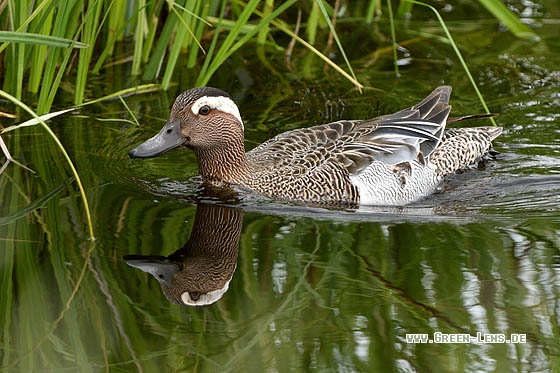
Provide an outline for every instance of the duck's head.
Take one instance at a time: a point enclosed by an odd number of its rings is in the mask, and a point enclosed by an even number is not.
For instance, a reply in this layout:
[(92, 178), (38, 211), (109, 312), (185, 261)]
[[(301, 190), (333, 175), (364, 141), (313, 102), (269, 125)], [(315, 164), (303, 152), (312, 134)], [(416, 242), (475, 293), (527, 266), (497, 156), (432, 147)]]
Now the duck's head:
[(227, 291), (236, 268), (237, 250), (232, 257), (224, 255), (221, 262), (216, 262), (214, 257), (187, 257), (180, 261), (160, 256), (127, 255), (123, 258), (129, 266), (139, 269), (152, 275), (160, 284), (162, 292), (171, 303), (190, 306), (204, 306), (212, 304), (220, 300)]
[(160, 132), (129, 152), (130, 158), (146, 158), (155, 157), (180, 146), (186, 146), (196, 151), (227, 147), (233, 141), (237, 143), (243, 142), (243, 123), (237, 106), (230, 95), (216, 88), (208, 87), (201, 87), (188, 90), (177, 97), (172, 107), (169, 119)]

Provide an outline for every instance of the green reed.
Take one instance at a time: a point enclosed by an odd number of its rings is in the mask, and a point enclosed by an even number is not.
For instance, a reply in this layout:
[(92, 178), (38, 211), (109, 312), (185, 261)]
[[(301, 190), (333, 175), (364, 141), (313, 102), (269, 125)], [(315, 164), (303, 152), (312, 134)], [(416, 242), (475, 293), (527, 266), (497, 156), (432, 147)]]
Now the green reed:
[[(261, 45), (272, 39), (271, 31), (293, 33), (294, 21), (286, 11), (296, 7), (302, 11), (305, 30), (304, 47), (317, 46), (317, 35), (324, 29), (328, 29), (336, 42), (353, 79), (353, 84), (357, 85), (334, 26), (330, 22), (337, 16), (361, 17), (367, 22), (375, 22), (375, 16), (384, 16), (380, 0), (365, 0), (345, 4), (337, 0), (335, 6), (322, 0), (276, 2), (272, 1), (232, 1), (208, 2), (203, 0), (166, 2), (145, 0), (131, 1), (87, 0), (70, 0), (63, 3), (52, 0), (35, 1), (27, 0), (8, 0), (0, 15), (0, 22), (6, 31), (0, 32), (0, 56), (3, 60), (0, 73), (3, 78), (2, 89), (20, 99), (27, 93), (38, 94), (37, 113), (42, 114), (49, 111), (63, 80), (70, 81), (75, 105), (96, 97), (86, 97), (87, 82), (91, 75), (102, 72), (103, 66), (109, 62), (132, 63), (132, 75), (142, 75), (143, 80), (152, 81), (160, 78), (164, 89), (170, 87), (176, 69), (201, 67), (197, 82), (203, 85), (234, 51), (246, 43), (256, 42)], [(523, 38), (535, 38), (535, 34), (498, 0), (479, 0), (493, 15), (516, 35)], [(396, 15), (401, 17), (413, 11), (412, 1), (402, 0)], [(124, 52), (116, 52), (118, 43), (133, 38), (132, 48)], [(344, 14), (333, 14), (340, 4), (344, 4)], [(209, 36), (210, 45), (202, 46)]]
[[(441, 27), (445, 34), (446, 38), (445, 40), (449, 43), (465, 72), (486, 113), (491, 115), (491, 113), (471, 73), (469, 68), (462, 55), (446, 25), (443, 19), (436, 9), (430, 5), (424, 3), (419, 1), (413, 0), (405, 0), (405, 1), (422, 6), (426, 7), (432, 11), (439, 22)], [(488, 118), (492, 123), (495, 127), (497, 125), (493, 117)]]
[[(84, 188), (77, 170), (74, 165), (64, 146), (56, 135), (45, 122), (46, 119), (50, 119), (48, 113), (45, 117), (40, 117), (30, 108), (22, 102), (14, 97), (0, 90), (0, 97), (6, 98), (19, 106), (34, 118), (30, 125), (38, 124), (42, 125), (49, 135), (54, 141), (64, 156), (76, 180), (85, 210), (88, 227), (88, 231), (90, 239), (94, 240), (93, 224), (88, 202)], [(55, 114), (60, 115), (71, 110), (69, 109), (55, 113)], [(5, 130), (0, 133), (0, 134), (5, 132)]]

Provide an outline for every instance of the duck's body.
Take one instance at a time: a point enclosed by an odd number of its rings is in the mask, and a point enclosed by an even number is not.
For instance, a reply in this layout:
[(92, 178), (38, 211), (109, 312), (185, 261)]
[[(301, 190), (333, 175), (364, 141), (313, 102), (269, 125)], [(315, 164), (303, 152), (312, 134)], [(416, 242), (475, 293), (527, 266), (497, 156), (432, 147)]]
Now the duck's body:
[(200, 174), (206, 182), (236, 184), (276, 199), (315, 204), (346, 206), (371, 205), (402, 205), (416, 201), (434, 192), (445, 176), (476, 162), (491, 150), (491, 141), (501, 133), (500, 127), (485, 127), (445, 130), (446, 123), (470, 118), (447, 118), (452, 107), (448, 104), (451, 88), (444, 86), (438, 88), (417, 105), (399, 112), (368, 120), (346, 120), (282, 133), (246, 153), (243, 144), (243, 124), (237, 107), (229, 95), (217, 89), (208, 87), (191, 89), (178, 97), (172, 109), (170, 120), (158, 134), (130, 152), (130, 157), (153, 157), (182, 144), (191, 148), (197, 156)]
[(408, 173), (406, 167), (395, 164), (388, 165), (381, 160), (375, 160), (375, 148), (368, 147), (365, 142), (359, 142), (360, 132), (365, 132), (360, 136), (365, 137), (372, 127), (370, 123), (361, 123), (357, 121), (342, 121), (284, 133), (264, 143), (247, 153), (248, 163), (253, 167), (249, 178), (242, 180), (242, 184), (260, 193), (284, 200), (333, 205), (339, 204), (344, 205), (364, 204), (369, 205), (402, 205), (416, 200), (433, 192), (439, 183), (432, 165), (423, 166), (416, 158), (409, 162), (410, 168)]

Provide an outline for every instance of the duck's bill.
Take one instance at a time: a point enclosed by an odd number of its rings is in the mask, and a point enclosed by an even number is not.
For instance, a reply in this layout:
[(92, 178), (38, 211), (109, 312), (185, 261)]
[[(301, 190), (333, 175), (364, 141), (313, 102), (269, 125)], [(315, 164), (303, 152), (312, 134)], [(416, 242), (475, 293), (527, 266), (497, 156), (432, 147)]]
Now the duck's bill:
[(174, 121), (170, 121), (166, 123), (159, 133), (154, 136), (130, 151), (128, 155), (132, 158), (147, 158), (156, 157), (182, 145), (186, 141), (180, 130), (180, 123), (179, 119)]
[(159, 282), (171, 288), (173, 275), (180, 270), (179, 265), (168, 260), (165, 257), (159, 256), (128, 255), (123, 258), (129, 266), (139, 269), (152, 275)]

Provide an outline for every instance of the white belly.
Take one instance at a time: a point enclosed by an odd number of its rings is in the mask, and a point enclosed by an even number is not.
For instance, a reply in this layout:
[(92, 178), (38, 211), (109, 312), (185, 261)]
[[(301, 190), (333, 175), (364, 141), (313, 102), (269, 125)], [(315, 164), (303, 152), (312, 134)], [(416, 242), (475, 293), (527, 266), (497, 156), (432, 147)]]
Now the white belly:
[(393, 206), (404, 205), (418, 200), (434, 192), (437, 188), (442, 179), (435, 174), (435, 167), (429, 164), (424, 166), (415, 161), (411, 163), (411, 173), (402, 173), (394, 172), (391, 167), (382, 162), (374, 162), (369, 167), (359, 174), (350, 176), (351, 183), (358, 188), (360, 198), (360, 205), (389, 205)]

